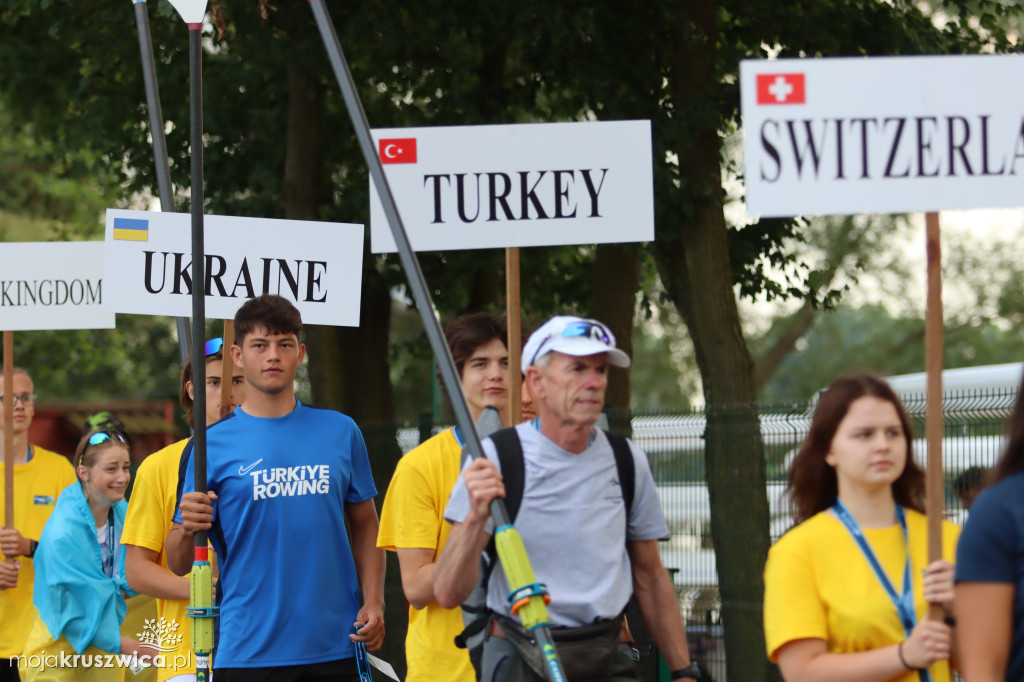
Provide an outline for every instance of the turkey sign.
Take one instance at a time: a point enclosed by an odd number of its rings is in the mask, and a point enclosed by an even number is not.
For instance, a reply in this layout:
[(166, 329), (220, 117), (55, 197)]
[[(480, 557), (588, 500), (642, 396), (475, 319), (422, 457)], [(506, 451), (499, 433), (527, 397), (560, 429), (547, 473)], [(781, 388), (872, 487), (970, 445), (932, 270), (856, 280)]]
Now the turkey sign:
[(1024, 91), (1009, 84), (1024, 82), (1024, 56), (936, 56), (906, 57), (745, 60), (740, 67), (747, 207), (750, 214), (768, 217), (821, 214), (894, 213), (956, 209), (1015, 207), (1024, 204)]
[[(378, 153), (413, 249), (420, 251), (651, 241), (654, 236), (651, 130), (649, 121), (619, 121), (385, 129), (372, 131)], [(397, 251), (376, 187), (371, 183), (371, 250), (376, 253)]]

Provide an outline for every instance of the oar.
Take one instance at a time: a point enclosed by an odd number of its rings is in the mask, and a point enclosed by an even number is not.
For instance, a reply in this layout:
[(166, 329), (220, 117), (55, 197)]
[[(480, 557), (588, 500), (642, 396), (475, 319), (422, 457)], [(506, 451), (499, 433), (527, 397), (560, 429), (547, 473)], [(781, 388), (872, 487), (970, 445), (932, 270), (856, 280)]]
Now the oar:
[[(458, 422), (466, 437), (466, 447), (474, 458), (483, 457), (481, 442), (462, 392), (457, 372), (448, 349), (420, 268), (410, 244), (373, 143), (369, 126), (349, 69), (323, 0), (310, 0), (311, 7), (339, 85), (360, 146), (379, 194), (398, 249), (398, 253), (423, 322), (434, 355), (437, 359), (442, 378)], [(553, 682), (563, 682), (565, 678), (552, 640), (546, 604), (547, 594), (536, 582), (521, 538), (511, 523), (502, 498), (496, 498), (491, 505), (491, 513), (496, 525), (495, 542), (501, 562), (513, 594), (525, 597), (524, 591), (530, 591), (526, 603), (517, 610), (524, 625), (535, 637), (546, 665), (547, 678)]]
[[(156, 74), (146, 0), (133, 0), (135, 11), (139, 40), (154, 156), (159, 198), (162, 212), (175, 212), (173, 186), (171, 182), (163, 119)], [(183, 363), (188, 360), (191, 350), (191, 334), (188, 318), (178, 317), (176, 321), (180, 355)]]
[[(207, 0), (169, 0), (189, 27), (191, 197), (192, 257), (193, 349), (194, 413), (198, 416), (194, 423), (193, 450), (195, 492), (207, 493), (206, 440), (206, 385), (204, 332), (205, 328), (205, 300), (203, 188), (202, 50), (201, 39), (202, 22), (206, 11)], [(197, 682), (207, 682), (213, 645), (213, 619), (215, 615), (212, 575), (207, 546), (207, 532), (201, 531), (195, 534), (195, 557), (190, 576), (190, 605), (187, 612), (192, 621), (192, 646), (196, 656)]]

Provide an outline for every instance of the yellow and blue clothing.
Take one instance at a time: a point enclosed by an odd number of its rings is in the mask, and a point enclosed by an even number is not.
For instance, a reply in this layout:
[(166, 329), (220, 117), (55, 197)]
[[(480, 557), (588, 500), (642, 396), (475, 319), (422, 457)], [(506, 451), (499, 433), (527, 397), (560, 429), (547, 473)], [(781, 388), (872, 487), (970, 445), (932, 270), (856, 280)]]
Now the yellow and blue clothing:
[[(108, 576), (105, 572), (94, 518), (80, 484), (74, 482), (63, 491), (41, 537), (35, 556), (35, 576), (33, 600), (37, 616), (24, 652), (28, 661), (34, 656), (62, 651), (81, 654), (105, 652), (120, 653), (120, 626), (127, 611), (125, 595), (135, 595), (127, 584), (124, 572), (124, 551), (118, 542), (122, 531), (127, 504), (122, 499), (112, 507), (108, 523), (112, 523), (112, 573)], [(21, 670), (22, 680), (35, 680), (43, 669), (26, 666)], [(104, 669), (105, 675), (94, 679), (121, 679), (123, 669)], [(76, 669), (73, 679), (81, 679), (84, 672)]]
[(1024, 680), (1024, 509), (1020, 501), (1024, 495), (1024, 472), (1019, 472), (1005, 478), (981, 493), (971, 508), (957, 551), (956, 581), (1010, 584), (1015, 588), (1012, 613), (1012, 635), (1005, 680)]
[[(352, 419), (338, 412), (307, 406), (297, 401), (294, 410), (279, 418), (258, 418), (238, 408), (207, 430), (207, 487), (217, 493), (210, 539), (218, 555), (219, 636), (214, 655), (214, 668), (262, 668), (324, 662), (354, 657), (354, 645), (349, 639), (361, 602), (358, 577), (344, 522), (345, 505), (370, 501), (376, 494), (363, 437)], [(182, 494), (194, 491), (191, 440), (182, 457)], [(176, 510), (175, 521), (181, 522), (180, 509)]]
[[(461, 471), (461, 447), (453, 429), (448, 429), (427, 440), (403, 456), (395, 470), (382, 507), (377, 547), (393, 551), (413, 548), (433, 550), (433, 561), (436, 562), (447, 541), (452, 525), (443, 518), (448, 499)], [(464, 628), (461, 608), (444, 609), (435, 600), (422, 609), (409, 608), (409, 625), (406, 638), (407, 682), (433, 681), (437, 679), (438, 671), (444, 671), (444, 678), (453, 682), (474, 682), (475, 676), (467, 650), (454, 646), (454, 639)]]
[[(824, 511), (803, 522), (783, 535), (770, 550), (765, 570), (764, 622), (768, 656), (777, 663), (778, 652), (787, 643), (802, 639), (822, 639), (830, 653), (847, 653), (867, 651), (897, 644), (907, 637), (896, 609), (852, 536), (831, 511)], [(914, 510), (906, 510), (907, 542), (899, 525), (879, 529), (865, 528), (861, 530), (896, 591), (901, 590), (908, 546), (916, 617), (920, 623), (929, 608), (923, 597), (922, 574), (927, 564), (927, 518)], [(960, 528), (943, 521), (943, 559), (954, 561)], [(932, 682), (951, 682), (952, 674), (947, 661), (939, 661), (929, 668)], [(908, 672), (893, 678), (893, 682), (919, 682), (917, 672)]]
[[(14, 498), (13, 502), (14, 526), (25, 537), (35, 540), (39, 539), (62, 491), (77, 480), (74, 469), (66, 457), (33, 445), (27, 463), (14, 465)], [(35, 570), (33, 558), (23, 556), (16, 559), (21, 565), (17, 587), (0, 591), (0, 659), (6, 660), (22, 653), (34, 617), (32, 599)], [(4, 523), (4, 470), (0, 466), (0, 523)]]
[[(134, 545), (157, 552), (160, 566), (169, 571), (164, 550), (164, 542), (170, 530), (175, 510), (180, 460), (188, 440), (184, 439), (148, 456), (138, 468), (121, 538), (122, 545)], [(167, 624), (177, 623), (171, 634), (181, 636), (180, 642), (171, 650), (162, 651), (169, 665), (158, 669), (157, 680), (161, 682), (177, 675), (195, 673), (195, 658), (189, 654), (191, 638), (191, 620), (185, 615), (188, 602), (184, 600), (156, 599), (157, 617)], [(170, 664), (178, 656), (184, 656), (177, 661), (188, 661), (183, 667), (175, 668)], [(133, 632), (130, 637), (139, 638)]]

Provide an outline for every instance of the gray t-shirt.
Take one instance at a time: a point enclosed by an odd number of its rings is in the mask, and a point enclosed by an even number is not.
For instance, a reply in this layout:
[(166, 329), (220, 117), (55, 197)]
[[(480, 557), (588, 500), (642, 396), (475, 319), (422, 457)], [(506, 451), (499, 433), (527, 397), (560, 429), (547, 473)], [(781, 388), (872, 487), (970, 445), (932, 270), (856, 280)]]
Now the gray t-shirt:
[[(616, 617), (623, 611), (632, 593), (632, 573), (625, 542), (629, 540), (651, 540), (669, 536), (646, 456), (630, 442), (635, 464), (635, 493), (627, 530), (627, 517), (613, 451), (605, 434), (599, 430), (590, 446), (580, 454), (572, 454), (549, 441), (531, 422), (516, 426), (523, 447), (525, 470), (523, 498), (515, 524), (522, 538), (537, 580), (547, 584), (551, 597), (549, 611), (552, 625), (573, 627)], [(503, 571), (497, 566), (490, 580), (487, 603), (494, 612), (510, 615), (507, 599), (509, 589)], [(468, 513), (468, 494), (461, 476), (453, 491), (444, 515), (449, 522), (462, 522)], [(492, 440), (483, 441), (485, 455), (500, 467)]]

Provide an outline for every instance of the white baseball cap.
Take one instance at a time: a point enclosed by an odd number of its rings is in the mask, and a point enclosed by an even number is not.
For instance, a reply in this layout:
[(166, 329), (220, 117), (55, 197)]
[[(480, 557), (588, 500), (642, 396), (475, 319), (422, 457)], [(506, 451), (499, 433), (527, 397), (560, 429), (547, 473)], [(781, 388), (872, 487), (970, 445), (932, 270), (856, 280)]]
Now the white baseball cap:
[(532, 333), (523, 349), (521, 363), (523, 373), (539, 359), (551, 351), (555, 351), (578, 357), (606, 353), (609, 364), (627, 369), (631, 363), (629, 356), (615, 346), (615, 337), (608, 327), (599, 321), (575, 316), (554, 316)]

